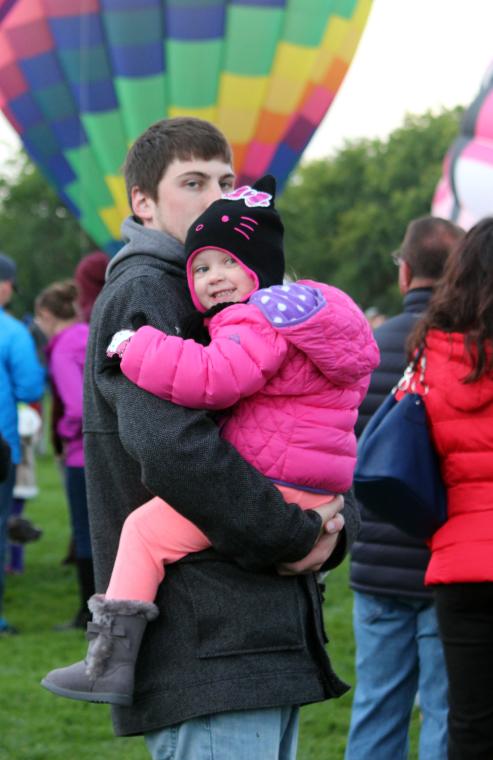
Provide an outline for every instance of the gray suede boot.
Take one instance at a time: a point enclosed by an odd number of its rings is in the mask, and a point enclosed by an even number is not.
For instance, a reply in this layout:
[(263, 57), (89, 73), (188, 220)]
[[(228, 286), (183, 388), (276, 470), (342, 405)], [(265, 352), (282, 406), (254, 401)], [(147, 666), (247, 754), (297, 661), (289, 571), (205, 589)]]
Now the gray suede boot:
[(53, 670), (41, 681), (41, 685), (55, 694), (76, 700), (123, 705), (131, 705), (133, 700), (134, 680), (134, 670), (141, 642), (147, 623), (157, 617), (158, 609), (155, 604), (141, 601), (106, 599), (104, 595), (93, 595), (89, 600), (88, 605), (93, 615), (93, 621), (87, 624), (88, 651), (85, 660), (64, 668)]

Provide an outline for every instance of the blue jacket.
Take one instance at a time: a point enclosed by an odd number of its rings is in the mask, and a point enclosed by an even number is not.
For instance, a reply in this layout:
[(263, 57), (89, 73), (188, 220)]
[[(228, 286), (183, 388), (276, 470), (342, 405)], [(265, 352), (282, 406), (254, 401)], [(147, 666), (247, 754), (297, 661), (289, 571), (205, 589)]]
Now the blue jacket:
[(12, 463), (17, 464), (20, 460), (20, 442), (17, 427), (17, 402), (35, 402), (43, 396), (45, 381), (45, 373), (37, 358), (34, 342), (27, 328), (20, 322), (7, 313), (0, 306), (0, 432), (11, 448)]
[[(353, 589), (363, 593), (412, 598), (427, 600), (431, 599), (431, 590), (424, 587), (424, 575), (430, 555), (424, 541), (407, 535), (391, 524), (379, 518), (361, 504), (361, 528), (357, 540), (353, 545), (351, 557), (350, 584)], [(380, 349), (381, 361), (379, 367), (373, 373), (368, 393), (362, 404), (355, 432), (360, 436), (367, 422), (402, 375), (406, 365), (405, 345), (407, 337), (417, 319), (425, 310), (432, 293), (431, 288), (418, 288), (410, 291), (404, 297), (402, 313), (388, 320), (375, 331), (375, 338)]]

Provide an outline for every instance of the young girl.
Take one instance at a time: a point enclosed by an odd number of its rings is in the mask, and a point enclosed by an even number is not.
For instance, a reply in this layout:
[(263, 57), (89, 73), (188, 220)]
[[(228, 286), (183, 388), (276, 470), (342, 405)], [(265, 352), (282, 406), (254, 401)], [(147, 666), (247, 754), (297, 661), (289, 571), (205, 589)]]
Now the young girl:
[(85, 358), (89, 329), (87, 324), (81, 323), (77, 303), (78, 289), (73, 279), (51, 283), (37, 297), (35, 303), (36, 323), (48, 340), (45, 348), (54, 402), (59, 409), (54, 432), (60, 440), (67, 498), (69, 507), (72, 531), (75, 539), (76, 566), (80, 600), (80, 607), (71, 621), (57, 626), (56, 630), (75, 628), (85, 628), (90, 618), (87, 605), (95, 590), (86, 493), (82, 428), (83, 376)]
[[(274, 205), (275, 182), (268, 176), (252, 187), (242, 187), (212, 204), (190, 228), (185, 245), (188, 283), (200, 326), (207, 325), (209, 345), (161, 332), (149, 326), (117, 332), (108, 348), (108, 355), (120, 357), (123, 374), (142, 388), (169, 401), (193, 408), (230, 411), (220, 419), (222, 434), (242, 455), (277, 485), (287, 502), (296, 502), (303, 510), (318, 506), (351, 487), (356, 451), (354, 428), (358, 408), (367, 390), (371, 373), (378, 361), (378, 351), (365, 316), (348, 296), (333, 287), (309, 281), (284, 285), (283, 225)], [(132, 512), (125, 522), (107, 594), (94, 596), (89, 605), (95, 620), (88, 628), (91, 639), (86, 661), (49, 673), (41, 684), (58, 695), (89, 701), (131, 705), (134, 667), (146, 622), (158, 615), (153, 600), (164, 575), (164, 565), (211, 546), (205, 534), (158, 497)], [(232, 483), (232, 510), (234, 506), (234, 487)]]

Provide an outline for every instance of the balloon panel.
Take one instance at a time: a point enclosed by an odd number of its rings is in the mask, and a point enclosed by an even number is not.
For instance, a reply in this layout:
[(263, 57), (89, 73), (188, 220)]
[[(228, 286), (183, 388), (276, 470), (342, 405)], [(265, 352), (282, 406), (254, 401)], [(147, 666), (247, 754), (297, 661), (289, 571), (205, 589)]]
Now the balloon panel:
[(368, 17), (372, 0), (0, 0), (0, 107), (19, 134), (27, 150), (97, 245), (112, 253), (117, 248), (121, 221), (129, 213), (121, 168), (128, 146), (152, 123), (167, 116), (190, 115), (208, 119), (219, 126), (232, 144), (239, 182), (250, 182), (266, 172), (274, 173), (281, 188), (333, 100), (349, 66)]
[(493, 215), (493, 61), (489, 66), (483, 79), (478, 95), (466, 111), (462, 120), (461, 133), (450, 147), (444, 160), (442, 177), (437, 186), (432, 203), (432, 213), (452, 220), (467, 230), (485, 216)]

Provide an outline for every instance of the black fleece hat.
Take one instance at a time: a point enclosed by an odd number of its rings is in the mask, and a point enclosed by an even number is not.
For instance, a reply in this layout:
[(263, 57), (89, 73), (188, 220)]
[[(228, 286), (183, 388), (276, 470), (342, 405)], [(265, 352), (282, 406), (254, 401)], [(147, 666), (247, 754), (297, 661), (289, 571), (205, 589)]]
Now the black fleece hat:
[(204, 311), (195, 295), (191, 265), (194, 255), (207, 248), (214, 248), (226, 251), (239, 261), (253, 278), (257, 289), (282, 284), (284, 276), (283, 224), (274, 204), (276, 185), (275, 178), (267, 174), (252, 186), (243, 186), (224, 195), (213, 204), (190, 226), (185, 243), (185, 251), (187, 258), (187, 275), (189, 287), (195, 305), (200, 311)]

